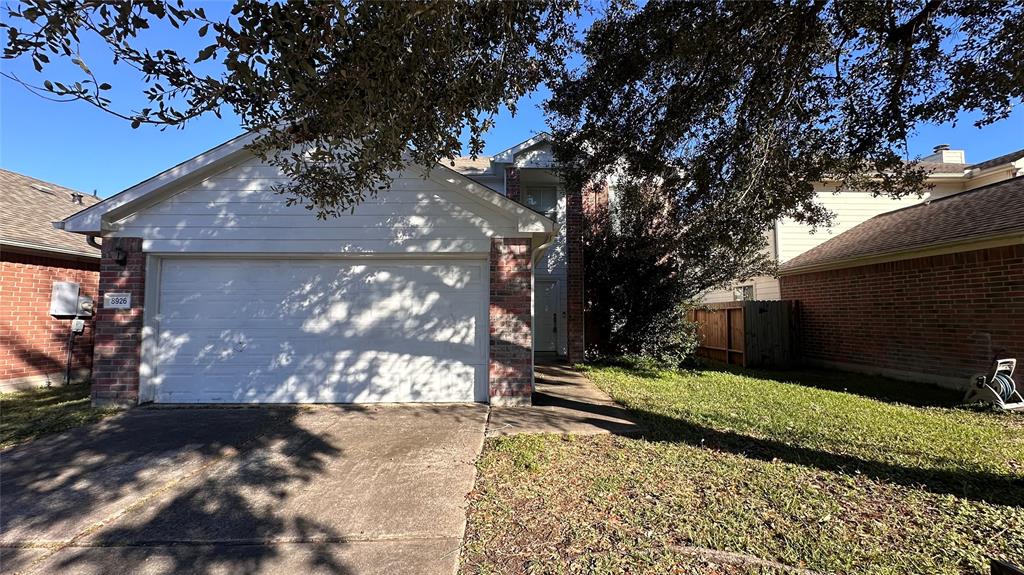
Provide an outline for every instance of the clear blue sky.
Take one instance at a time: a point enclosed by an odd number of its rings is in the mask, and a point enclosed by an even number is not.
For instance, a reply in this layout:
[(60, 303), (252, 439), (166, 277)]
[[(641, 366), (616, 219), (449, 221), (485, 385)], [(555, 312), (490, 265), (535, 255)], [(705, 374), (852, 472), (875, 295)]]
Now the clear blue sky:
[[(132, 128), (125, 122), (80, 102), (64, 103), (51, 102), (30, 93), (18, 84), (4, 78), (0, 82), (0, 167), (90, 193), (95, 189), (102, 198), (111, 195), (240, 134), (238, 119), (228, 113), (223, 119), (210, 116), (191, 122), (183, 129)], [(911, 156), (927, 155), (935, 144), (948, 143), (954, 148), (967, 150), (967, 162), (978, 162), (1024, 147), (1024, 111), (1019, 106), (1010, 118), (981, 130), (974, 128), (971, 117), (963, 117), (957, 126), (923, 126), (909, 144)], [(498, 119), (495, 129), (488, 135), (485, 153), (491, 154), (511, 146), (546, 128), (540, 105), (548, 93), (542, 90), (522, 100), (516, 119), (504, 112)], [(139, 84), (134, 71), (123, 66), (113, 67), (108, 58), (91, 57), (99, 46), (87, 45), (82, 48), (87, 61), (101, 79), (114, 85), (115, 102), (123, 108), (141, 103)], [(195, 34), (157, 27), (144, 39), (147, 45), (166, 45), (193, 53), (199, 44)], [(11, 62), (2, 60), (0, 68), (37, 85), (43, 81), (27, 60)], [(210, 13), (222, 10), (225, 4), (207, 4)], [(72, 71), (69, 66), (55, 70)]]

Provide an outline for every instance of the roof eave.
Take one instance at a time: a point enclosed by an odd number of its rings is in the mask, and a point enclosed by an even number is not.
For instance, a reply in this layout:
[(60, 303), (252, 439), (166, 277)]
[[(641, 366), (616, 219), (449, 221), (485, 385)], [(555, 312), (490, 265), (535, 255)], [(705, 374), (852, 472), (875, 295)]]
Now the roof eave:
[(108, 230), (110, 222), (121, 218), (137, 210), (141, 204), (151, 201), (161, 193), (184, 182), (205, 177), (218, 170), (225, 165), (248, 153), (246, 147), (257, 135), (251, 132), (239, 136), (156, 175), (69, 217), (62, 220), (64, 231), (89, 235), (96, 235)]
[(100, 253), (97, 251), (82, 251), (59, 247), (50, 246), (42, 244), (35, 244), (27, 242), (21, 242), (14, 240), (4, 239), (0, 239), (0, 245), (38, 252), (54, 253), (59, 254), (76, 256), (94, 259), (100, 258)]

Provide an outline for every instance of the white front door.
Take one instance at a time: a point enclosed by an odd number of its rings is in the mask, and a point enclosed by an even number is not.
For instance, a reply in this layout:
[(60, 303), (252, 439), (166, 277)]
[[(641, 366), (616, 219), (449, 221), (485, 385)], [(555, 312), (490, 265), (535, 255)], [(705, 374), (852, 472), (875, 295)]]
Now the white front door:
[(445, 260), (166, 258), (161, 261), (154, 358), (155, 375), (150, 379), (156, 403), (263, 403), (464, 402), (487, 400), (487, 321), (488, 267), (484, 260)]
[(553, 352), (557, 351), (558, 331), (558, 282), (551, 280), (535, 280), (535, 302), (534, 343), (536, 352)]

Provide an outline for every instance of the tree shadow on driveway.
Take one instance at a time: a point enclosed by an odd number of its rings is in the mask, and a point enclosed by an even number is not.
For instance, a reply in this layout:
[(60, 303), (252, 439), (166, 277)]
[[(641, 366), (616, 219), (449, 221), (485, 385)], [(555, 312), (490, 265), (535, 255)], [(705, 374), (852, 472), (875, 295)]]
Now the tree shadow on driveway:
[(256, 572), (279, 558), (280, 546), (255, 544), (283, 539), (311, 542), (289, 569), (342, 574), (351, 572), (332, 552), (344, 540), (331, 526), (299, 513), (286, 518), (276, 511), (290, 491), (300, 490), (325, 472), (328, 459), (340, 456), (342, 449), (322, 436), (314, 423), (303, 417), (303, 408), (229, 409), (133, 410), (100, 424), (24, 445), (3, 453), (1, 538), (5, 547), (49, 545), (57, 553), (35, 558), (28, 572), (91, 572), (158, 573)]

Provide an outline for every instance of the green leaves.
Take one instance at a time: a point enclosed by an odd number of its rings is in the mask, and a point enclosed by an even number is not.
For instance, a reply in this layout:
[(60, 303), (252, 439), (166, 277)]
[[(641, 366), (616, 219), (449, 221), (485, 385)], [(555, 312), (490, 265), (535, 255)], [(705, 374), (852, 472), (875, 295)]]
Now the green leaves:
[[(1008, 43), (1024, 44), (1024, 5), (1006, 0), (984, 5), (968, 2), (914, 2), (874, 3), (858, 1), (781, 2), (652, 1), (638, 8), (618, 4), (592, 26), (581, 47), (584, 66), (553, 81), (554, 96), (548, 105), (558, 145), (556, 152), (572, 179), (612, 172), (637, 181), (662, 180), (666, 202), (675, 202), (679, 211), (672, 224), (691, 231), (679, 240), (700, 248), (680, 247), (697, 259), (720, 253), (740, 255), (744, 246), (763, 245), (765, 234), (781, 216), (816, 225), (829, 224), (831, 215), (816, 202), (813, 182), (832, 180), (842, 189), (899, 197), (925, 188), (924, 171), (907, 162), (906, 141), (920, 123), (950, 121), (960, 110), (982, 110), (988, 120), (1001, 117), (1024, 96), (1024, 63)], [(745, 262), (730, 257), (740, 273)]]
[[(261, 133), (252, 147), (291, 179), (277, 190), (295, 204), (304, 205), (319, 217), (334, 217), (390, 185), (391, 175), (409, 160), (429, 166), (461, 153), (460, 134), (468, 130), (473, 154), (482, 152), (482, 133), (492, 124), (477, 117), (492, 117), (503, 103), (516, 101), (559, 70), (568, 54), (573, 31), (568, 19), (579, 7), (575, 0), (548, 0), (536, 2), (395, 2), (267, 3), (256, 0), (236, 0), (224, 21), (211, 21), (201, 8), (188, 8), (176, 2), (80, 2), (71, 9), (48, 0), (29, 0), (13, 10), (7, 26), (11, 39), (4, 57), (36, 57), (37, 68), (45, 70), (44, 52), (75, 59), (97, 90), (75, 90), (73, 95), (124, 119), (132, 125), (180, 126), (193, 118), (229, 106), (242, 121), (244, 129)], [(83, 35), (93, 35), (108, 46), (115, 61), (135, 66), (146, 83), (147, 106), (141, 110), (114, 110), (100, 92), (104, 90), (76, 55)], [(194, 54), (179, 54), (166, 48), (151, 50), (139, 45), (138, 32), (161, 23), (210, 41)]]

